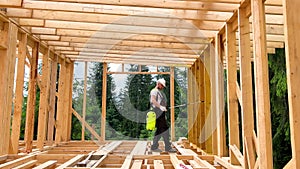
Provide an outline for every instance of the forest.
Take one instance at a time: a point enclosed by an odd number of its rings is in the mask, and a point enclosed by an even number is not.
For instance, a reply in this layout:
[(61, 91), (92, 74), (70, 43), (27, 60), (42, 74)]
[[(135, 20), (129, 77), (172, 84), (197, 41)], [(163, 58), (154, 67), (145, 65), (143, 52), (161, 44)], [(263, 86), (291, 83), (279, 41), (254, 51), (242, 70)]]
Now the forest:
[[(145, 129), (146, 114), (149, 109), (149, 94), (151, 89), (155, 87), (155, 80), (159, 78), (164, 78), (168, 83), (170, 78), (169, 75), (134, 74), (126, 75), (126, 80), (121, 80), (116, 76), (109, 74), (107, 77), (107, 87), (106, 140), (152, 140), (153, 132)], [(281, 169), (291, 158), (290, 132), (289, 125), (289, 115), (286, 76), (285, 49), (276, 49), (276, 54), (268, 54), (269, 66), (270, 97), (273, 145), (273, 153), (274, 169)], [(89, 63), (86, 93), (86, 120), (89, 125), (93, 127), (96, 132), (100, 134), (102, 99), (102, 76), (103, 64), (94, 62), (96, 63)], [(187, 68), (175, 68), (175, 105), (185, 105), (187, 102)], [(78, 77), (75, 74), (73, 82), (73, 109), (82, 116), (84, 95), (84, 76)], [(175, 130), (176, 140), (179, 137), (188, 137), (187, 110), (185, 106), (180, 106), (175, 108)], [(24, 140), (28, 83), (24, 84), (24, 92), (22, 120), (20, 140)], [(81, 140), (81, 124), (74, 115), (72, 121), (71, 140)], [(39, 88), (37, 94), (35, 111), (34, 136), (36, 140), (37, 132), (37, 124), (39, 105)], [(128, 65), (128, 71), (138, 71), (138, 65)], [(86, 129), (85, 136), (86, 141), (94, 139)], [(167, 86), (163, 91), (169, 99), (170, 89), (167, 82)], [(164, 72), (169, 72), (169, 67), (159, 67), (159, 71)], [(142, 66), (142, 71), (149, 72), (150, 68), (146, 66)], [(224, 107), (225, 115), (227, 114), (227, 108)], [(170, 122), (170, 116), (166, 117)], [(168, 109), (168, 116), (171, 109)], [(224, 96), (226, 101), (226, 91)]]

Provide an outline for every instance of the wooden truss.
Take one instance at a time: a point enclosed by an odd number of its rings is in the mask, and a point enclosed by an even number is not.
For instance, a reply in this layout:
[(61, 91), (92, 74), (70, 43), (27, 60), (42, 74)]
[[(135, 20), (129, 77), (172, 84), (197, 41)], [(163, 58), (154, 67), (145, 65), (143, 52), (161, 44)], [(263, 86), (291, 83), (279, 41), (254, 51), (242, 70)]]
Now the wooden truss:
[[(300, 140), (299, 91), (296, 86), (300, 83), (300, 73), (298, 68), (300, 51), (300, 37), (298, 12), (300, 0), (153, 0), (149, 1), (129, 0), (0, 0), (0, 132), (0, 168), (135, 168), (255, 168), (273, 169), (267, 53), (274, 53), (276, 48), (285, 48), (286, 55), (292, 151), (293, 158), (284, 168), (300, 168)], [(188, 139), (183, 139), (172, 143), (178, 153), (170, 154), (152, 154), (149, 150), (149, 141), (119, 141), (109, 142), (105, 140), (106, 96), (106, 74), (125, 72), (107, 72), (107, 63), (170, 66), (171, 84), (171, 108), (174, 104), (174, 67), (184, 66), (188, 68), (188, 101), (193, 104), (188, 104), (188, 120), (189, 128)], [(75, 62), (104, 62), (102, 103), (101, 132), (97, 133), (85, 120), (85, 115), (81, 116), (72, 107), (72, 84)], [(87, 129), (98, 142), (80, 141), (71, 141), (71, 119), (73, 115), (82, 123), (82, 136)], [(26, 121), (24, 141), (19, 141), (23, 98), (23, 91), (25, 68), (30, 71), (26, 115)], [(33, 140), (34, 124), (34, 110), (36, 101), (39, 101), (38, 129), (37, 140)], [(172, 109), (171, 134), (173, 142), (175, 137), (174, 126), (174, 109)], [(226, 90), (228, 104), (226, 108), (229, 113), (224, 115), (224, 94)], [(225, 135), (225, 116), (228, 116), (228, 144)], [(40, 100), (36, 100), (37, 84), (40, 89)], [(38, 60), (42, 60), (42, 71), (38, 72)], [(239, 83), (237, 79), (237, 70), (241, 71)], [(251, 67), (254, 63), (254, 75), (252, 76)], [(225, 88), (224, 81), (225, 77), (227, 83)], [(239, 105), (242, 113), (238, 113)], [(224, 77), (224, 68), (227, 73)], [(255, 98), (255, 107), (252, 103)], [(253, 97), (253, 87), (255, 92)]]

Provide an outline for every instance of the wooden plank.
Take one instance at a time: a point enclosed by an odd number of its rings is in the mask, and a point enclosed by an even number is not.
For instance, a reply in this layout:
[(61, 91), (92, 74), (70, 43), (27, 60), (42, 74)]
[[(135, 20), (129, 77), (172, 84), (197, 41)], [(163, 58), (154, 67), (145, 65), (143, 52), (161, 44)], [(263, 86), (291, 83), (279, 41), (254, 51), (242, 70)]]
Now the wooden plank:
[(55, 169), (65, 169), (63, 168), (71, 166), (82, 160), (85, 156), (86, 155), (81, 154), (79, 155), (78, 155), (68, 161), (64, 163)]
[(13, 7), (21, 7), (22, 3), (22, 0), (0, 0), (0, 6), (3, 6), (8, 7), (6, 6)]
[(51, 143), (52, 141), (53, 143), (54, 131), (54, 127), (55, 121), (54, 117), (55, 113), (56, 88), (57, 74), (57, 54), (54, 59), (51, 63), (51, 67), (50, 84), (49, 102), (49, 110), (48, 125), (47, 129), (48, 129), (47, 137), (47, 141)]
[(141, 155), (145, 154), (147, 147), (147, 143), (148, 145), (147, 141), (138, 141), (133, 149), (130, 154), (133, 155)]
[(164, 169), (164, 165), (162, 160), (154, 160), (153, 163), (154, 169)]
[(132, 165), (131, 168), (132, 169), (138, 169), (142, 167), (143, 161), (144, 160), (134, 160)]
[(14, 167), (16, 167), (23, 164), (33, 160), (35, 160), (36, 156), (36, 154), (30, 154), (32, 155), (28, 155), (24, 157), (19, 158), (15, 160), (10, 161), (0, 165), (0, 168), (3, 169), (10, 169)]
[(20, 165), (16, 167), (11, 168), (13, 169), (25, 169), (32, 168), (37, 162), (37, 160), (32, 160), (28, 162)]
[(252, 20), (253, 26), (254, 54), (255, 80), (255, 87), (256, 107), (257, 129), (259, 144), (259, 152), (257, 152), (260, 159), (260, 168), (269, 169), (273, 168), (272, 151), (272, 138), (270, 110), (269, 80), (268, 75), (268, 62), (266, 48), (266, 39), (265, 16), (265, 10), (263, 2), (259, 0), (252, 0), (251, 2), (253, 21)]
[(52, 160), (48, 161), (33, 168), (34, 169), (51, 169), (55, 168), (55, 167), (57, 163), (57, 161), (55, 160)]
[(98, 141), (101, 141), (102, 139), (94, 129), (85, 121), (84, 122), (82, 118), (73, 108), (73, 111), (72, 111), (75, 117), (82, 123), (84, 123), (85, 127), (89, 130), (94, 137), (98, 139)]
[[(227, 74), (227, 88), (228, 94), (227, 92), (228, 106), (228, 118), (229, 124), (228, 122), (229, 128), (229, 144), (232, 145), (237, 145), (237, 147), (240, 147), (239, 142), (239, 124), (238, 109), (238, 105), (236, 91), (237, 71), (236, 73), (237, 68), (236, 63), (235, 40), (235, 31), (232, 30), (232, 25), (231, 23), (227, 23), (226, 28), (226, 43), (227, 45), (226, 52), (227, 66), (226, 64)], [(238, 164), (238, 162), (234, 155), (232, 151), (230, 151), (230, 156), (231, 160), (230, 160), (232, 164)]]
[(204, 167), (208, 169), (217, 169), (215, 167), (208, 162), (199, 158), (199, 157), (194, 156), (194, 161), (199, 165), (202, 167)]
[(229, 162), (222, 158), (221, 157), (215, 156), (215, 162), (219, 164), (227, 169), (244, 169), (240, 166), (238, 166), (230, 164)]
[(107, 63), (103, 63), (102, 84), (102, 101), (101, 118), (101, 135), (102, 141), (105, 141), (105, 137), (106, 115), (106, 108), (107, 92)]
[(0, 131), (2, 132), (2, 136), (0, 138), (0, 155), (8, 154), (9, 150), (10, 134), (10, 125), (11, 119), (12, 105), (14, 86), (14, 76), (16, 57), (16, 50), (18, 27), (11, 23), (4, 23), (4, 30), (0, 31), (1, 40), (6, 43), (9, 48), (0, 50), (0, 73), (1, 71), (0, 80), (0, 85), (1, 89), (0, 98), (0, 108), (1, 106), (0, 113)]
[[(83, 116), (82, 114), (82, 120), (85, 121), (86, 111), (86, 99), (87, 83), (87, 76), (88, 62), (85, 62), (84, 67), (84, 88), (83, 99), (82, 112)], [(85, 139), (85, 123), (82, 123), (82, 129), (81, 140), (84, 141)]]
[(295, 164), (296, 166), (295, 159), (292, 158), (286, 165), (286, 167), (285, 165), (283, 169), (295, 169), (296, 168)]
[(299, 57), (300, 52), (299, 45), (299, 41), (300, 33), (299, 29), (294, 28), (299, 27), (300, 23), (299, 24), (299, 19), (296, 18), (300, 5), (299, 1), (293, 0), (283, 0), (284, 8), (284, 16), (286, 23), (284, 27), (285, 32), (286, 48), (285, 46), (286, 54), (287, 76), (288, 93), (289, 101), (289, 111), (290, 123), (291, 139), (292, 155), (294, 159), (293, 165), (294, 163), (295, 168), (300, 168), (300, 148), (299, 144), (300, 138), (299, 129), (300, 129), (299, 105), (299, 90), (296, 84), (300, 81), (299, 76), (300, 73), (298, 69)]
[(12, 124), (12, 131), (11, 135), (12, 149), (14, 151), (10, 152), (13, 154), (17, 154), (18, 152), (21, 126), (22, 105), (23, 103), (23, 90), (24, 82), (25, 66), (26, 52), (27, 36), (26, 34), (22, 34), (20, 40), (19, 38), (18, 55), (18, 65), (17, 72), (15, 97), (14, 112)]
[(48, 114), (49, 96), (50, 70), (50, 65), (49, 60), (50, 50), (48, 50), (48, 53), (44, 55), (43, 54), (42, 67), (42, 77), (40, 89), (40, 100), (39, 109), (38, 124), (37, 143), (37, 148), (41, 149), (43, 148), (46, 136), (47, 119), (49, 115)]
[(229, 145), (229, 148), (233, 153), (239, 162), (242, 167), (244, 168), (244, 165), (245, 163), (244, 160), (245, 162), (244, 157), (243, 155), (235, 145)]

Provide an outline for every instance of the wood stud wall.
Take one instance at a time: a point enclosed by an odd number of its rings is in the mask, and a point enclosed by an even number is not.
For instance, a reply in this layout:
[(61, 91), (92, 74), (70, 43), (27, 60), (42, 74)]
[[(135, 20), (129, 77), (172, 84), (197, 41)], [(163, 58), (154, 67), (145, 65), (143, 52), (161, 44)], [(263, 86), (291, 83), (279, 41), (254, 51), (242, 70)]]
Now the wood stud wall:
[[(227, 22), (210, 44), (206, 42), (200, 57), (196, 58), (193, 64), (189, 64), (188, 75), (188, 139), (189, 143), (188, 147), (200, 154), (212, 154), (216, 163), (226, 168), (238, 167), (245, 168), (260, 168), (269, 169), (273, 168), (269, 92), (267, 54), (270, 36), (265, 34), (273, 27), (265, 24), (271, 22), (265, 12), (270, 13), (272, 9), (259, 0), (244, 0), (231, 18), (227, 18)], [(60, 144), (64, 142), (70, 142), (71, 130), (71, 118), (73, 113), (72, 104), (72, 83), (74, 68), (74, 63), (63, 55), (56, 53), (35, 37), (31, 37), (28, 32), (9, 20), (1, 17), (0, 46), (0, 86), (1, 90), (0, 97), (0, 130), (2, 134), (0, 141), (0, 160), (4, 159), (6, 154), (17, 154), (22, 149), (26, 152), (30, 152), (37, 148), (44, 151), (45, 145)], [(297, 112), (298, 95), (297, 86), (300, 76), (297, 69), (299, 50), (297, 41), (300, 37), (297, 9), (300, 7), (300, 3), (296, 0), (284, 0), (284, 17), (286, 21), (284, 27), (286, 43), (288, 87), (293, 157), (285, 168), (300, 168), (300, 147), (296, 144), (300, 141), (298, 132), (299, 126)], [(19, 146), (20, 127), (23, 96), (24, 72), (26, 65), (30, 70), (30, 74), (26, 115), (25, 138), (23, 146)], [(101, 137), (97, 136), (105, 142), (106, 92), (107, 82), (106, 84), (107, 63), (104, 63), (103, 79)], [(35, 166), (38, 154), (32, 154), (24, 157), (26, 164), (17, 162), (12, 164), (6, 163), (0, 166)], [(50, 19), (43, 23), (36, 19), (26, 19), (19, 17), (21, 24), (50, 24), (54, 27), (59, 26)], [(38, 86), (41, 90), (40, 97), (39, 118), (34, 120), (34, 111), (36, 100), (36, 91)], [(20, 6), (22, 1), (0, 1), (1, 6)], [(37, 142), (33, 141), (34, 121), (38, 120), (38, 133)], [(224, 89), (227, 91), (228, 114), (224, 114), (225, 108), (221, 105), (224, 101)], [(227, 143), (225, 137), (225, 115), (228, 119), (229, 142)], [(173, 166), (182, 163), (176, 156), (169, 156)], [(41, 76), (37, 70), (39, 56), (42, 56), (42, 71)], [(130, 154), (122, 166), (127, 168), (134, 157)], [(223, 70), (220, 66), (223, 61), (226, 61), (225, 69), (228, 77), (224, 77)], [(171, 86), (174, 86), (174, 69), (171, 68)], [(154, 161), (154, 166), (160, 169), (162, 161)], [(84, 159), (82, 154), (69, 159), (74, 160)], [(172, 125), (171, 135), (172, 141), (175, 137), (174, 125)], [(134, 166), (143, 166), (140, 160), (135, 160)], [(28, 9), (15, 9), (19, 11), (33, 9), (30, 4), (26, 4)], [(237, 83), (237, 70), (240, 70), (240, 81)], [(227, 90), (223, 86), (224, 78), (227, 78)], [(178, 8), (179, 3), (165, 5)], [(251, 71), (251, 63), (254, 63), (254, 76)], [(64, 27), (58, 27), (55, 32), (63, 31)], [(35, 9), (36, 15), (45, 11)], [(213, 124), (216, 120), (219, 125), (215, 128)], [(32, 29), (32, 31), (46, 31), (42, 29)], [(68, 47), (67, 43), (60, 43), (61, 46)], [(171, 106), (174, 106), (174, 101), (171, 96)], [(114, 143), (113, 147), (118, 146), (122, 143)], [(242, 107), (240, 115), (237, 106)], [(16, 84), (14, 87), (14, 78), (16, 74)], [(88, 125), (82, 127), (91, 130)], [(252, 104), (255, 98), (256, 107)], [(66, 166), (73, 161), (65, 162)], [(256, 112), (256, 122), (254, 118), (254, 112)], [(243, 148), (243, 152), (239, 152), (239, 148)], [(59, 42), (54, 41), (49, 43), (55, 44)], [(232, 5), (233, 10), (238, 5)], [(48, 161), (49, 165), (56, 163)], [(69, 38), (67, 35), (60, 38)], [(84, 39), (75, 39), (82, 42)], [(254, 98), (252, 89), (255, 89)], [(12, 122), (10, 117), (13, 111)], [(257, 131), (253, 130), (256, 124)], [(251, 86), (254, 81), (256, 86)], [(226, 156), (230, 159), (221, 158)], [(62, 17), (62, 14), (55, 17)], [(181, 147), (176, 147), (179, 151)]]

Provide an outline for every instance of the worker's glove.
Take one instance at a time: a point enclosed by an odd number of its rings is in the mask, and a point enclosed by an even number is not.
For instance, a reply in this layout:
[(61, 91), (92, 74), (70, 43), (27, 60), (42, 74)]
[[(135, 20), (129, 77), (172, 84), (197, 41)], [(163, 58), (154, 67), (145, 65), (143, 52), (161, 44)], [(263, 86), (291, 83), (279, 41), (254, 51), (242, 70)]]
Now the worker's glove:
[(166, 107), (162, 106), (160, 106), (160, 110), (163, 111), (167, 111)]

